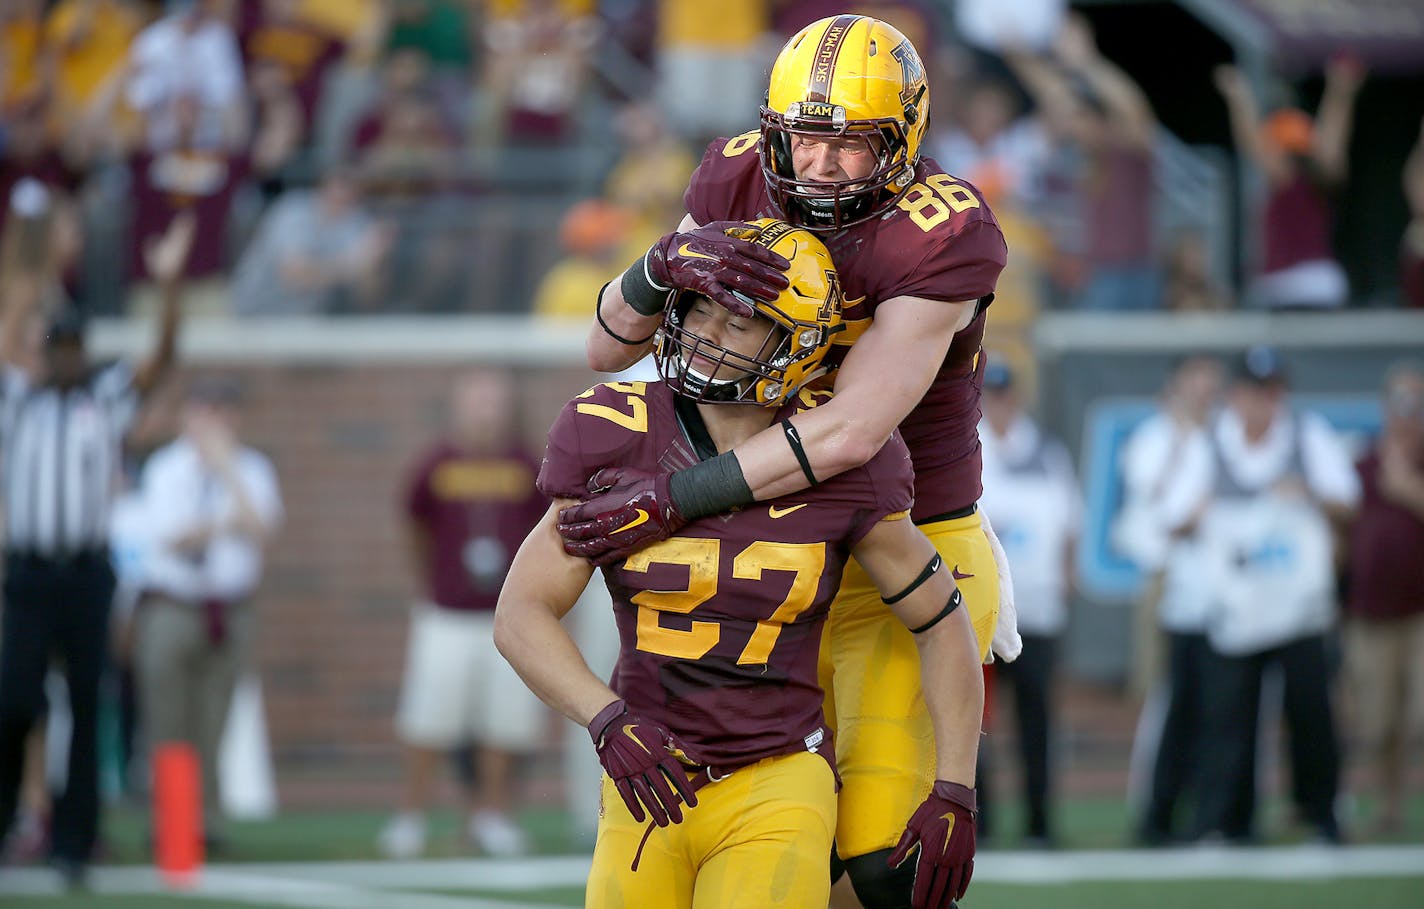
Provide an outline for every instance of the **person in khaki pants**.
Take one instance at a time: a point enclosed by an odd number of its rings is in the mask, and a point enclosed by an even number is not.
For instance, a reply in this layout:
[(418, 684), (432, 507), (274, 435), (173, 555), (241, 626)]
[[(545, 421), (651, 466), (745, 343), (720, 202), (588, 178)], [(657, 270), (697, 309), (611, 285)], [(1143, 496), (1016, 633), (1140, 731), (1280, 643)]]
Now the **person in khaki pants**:
[(136, 659), (141, 712), (151, 750), (164, 742), (187, 742), (197, 751), (202, 771), (205, 837), (211, 844), (220, 841), (217, 752), (232, 695), (250, 648), (255, 618), (251, 601), (262, 575), (264, 545), (281, 522), (282, 506), (275, 471), (266, 456), (238, 442), (237, 419), (241, 395), (238, 386), (212, 378), (194, 382), (183, 407), (181, 436), (153, 454), (144, 469), (140, 484), (141, 505), (153, 535), (153, 551), (145, 570), (146, 590), (137, 621)]

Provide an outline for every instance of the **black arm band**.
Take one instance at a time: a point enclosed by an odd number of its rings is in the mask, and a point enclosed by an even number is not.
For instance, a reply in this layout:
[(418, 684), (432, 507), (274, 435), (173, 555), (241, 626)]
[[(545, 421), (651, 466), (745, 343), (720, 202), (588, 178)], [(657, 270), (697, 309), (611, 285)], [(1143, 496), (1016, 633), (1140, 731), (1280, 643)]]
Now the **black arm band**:
[(782, 422), (783, 430), (788, 443), (811, 487), (819, 486), (819, 482), (813, 472), (808, 458), (805, 452), (799, 433), (789, 419)]
[(909, 630), (914, 634), (919, 634), (929, 630), (957, 609), (962, 603), (962, 593), (957, 587), (944, 608), (930, 620), (923, 624)]
[(746, 481), (734, 452), (729, 451), (682, 470), (676, 471), (671, 475), (669, 489), (674, 505), (686, 520), (690, 521), (703, 516), (723, 513), (735, 508), (752, 504), (755, 500), (752, 492)]
[(603, 294), (611, 282), (607, 282), (600, 290), (596, 298), (595, 309), (596, 320), (603, 331), (614, 340), (621, 344), (632, 347), (639, 347), (651, 341), (656, 335), (656, 331), (645, 338), (640, 340), (632, 340), (625, 338), (614, 331), (607, 323), (601, 315), (601, 302)]
[(921, 572), (909, 585), (893, 596), (888, 598), (882, 598), (885, 604), (892, 605), (904, 599), (925, 582), (942, 566), (942, 558), (937, 552), (934, 557), (929, 561)]
[(620, 282), (620, 286), (624, 302), (639, 315), (652, 316), (662, 312), (672, 288), (663, 287), (653, 282), (647, 268), (647, 254), (625, 269)]

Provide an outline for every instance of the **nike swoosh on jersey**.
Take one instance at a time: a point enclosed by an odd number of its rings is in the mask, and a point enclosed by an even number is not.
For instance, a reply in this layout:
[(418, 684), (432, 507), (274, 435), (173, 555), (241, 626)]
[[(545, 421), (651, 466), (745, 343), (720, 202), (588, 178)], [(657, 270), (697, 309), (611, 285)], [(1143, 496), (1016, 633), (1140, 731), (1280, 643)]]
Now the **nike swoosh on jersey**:
[(646, 522), (649, 518), (648, 513), (641, 509), (637, 509), (637, 516), (634, 520), (620, 528), (611, 532), (613, 534), (626, 531)]
[(679, 248), (677, 253), (681, 256), (695, 258), (702, 258), (716, 261), (716, 257), (709, 255), (689, 250), (690, 243), (684, 243)]
[(768, 513), (771, 518), (776, 519), (786, 516), (802, 508), (806, 507), (809, 503), (801, 503), (783, 509), (779, 509), (775, 506), (769, 506)]
[(961, 580), (975, 577), (975, 575), (968, 573), (961, 573), (957, 564), (956, 564), (952, 570), (952, 577), (956, 580)]

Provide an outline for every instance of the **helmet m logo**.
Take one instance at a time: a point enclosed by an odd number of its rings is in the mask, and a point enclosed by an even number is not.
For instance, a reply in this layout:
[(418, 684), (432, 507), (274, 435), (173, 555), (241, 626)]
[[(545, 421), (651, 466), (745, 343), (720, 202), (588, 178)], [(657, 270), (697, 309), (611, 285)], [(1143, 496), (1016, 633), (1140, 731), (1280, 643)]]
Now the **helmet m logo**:
[(818, 313), (818, 319), (823, 322), (830, 321), (836, 314), (836, 301), (842, 298), (842, 291), (838, 272), (826, 268), (824, 272), (828, 286), (828, 291)]
[(921, 59), (911, 43), (906, 38), (891, 51), (891, 56), (901, 65), (903, 88), (901, 94), (901, 100), (907, 107), (917, 102), (920, 89), (925, 83), (926, 75)]

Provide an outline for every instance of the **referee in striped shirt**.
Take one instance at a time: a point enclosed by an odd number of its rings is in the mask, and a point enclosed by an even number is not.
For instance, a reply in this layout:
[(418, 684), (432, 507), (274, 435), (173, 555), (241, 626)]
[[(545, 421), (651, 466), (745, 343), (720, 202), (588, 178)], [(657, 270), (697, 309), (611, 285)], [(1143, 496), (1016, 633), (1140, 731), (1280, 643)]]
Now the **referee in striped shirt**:
[(62, 655), (73, 719), (67, 785), (54, 807), (51, 862), (71, 886), (82, 885), (98, 829), (97, 706), (101, 672), (107, 657), (109, 610), (116, 580), (109, 559), (108, 512), (116, 487), (124, 436), (143, 395), (153, 388), (172, 366), (179, 318), (179, 279), (192, 243), (192, 220), (176, 220), (173, 228), (145, 254), (163, 292), (160, 329), (153, 353), (137, 370), (123, 361), (101, 368), (91, 366), (86, 355), (82, 323), (71, 309), (50, 319), (38, 369), (32, 374), (16, 365), (24, 360), (23, 339), (35, 300), (12, 286), (5, 302), (0, 345), (0, 482), (8, 528), (5, 553), (3, 630), (0, 634), (0, 840), (13, 822), (23, 766), (26, 737), (43, 708), (43, 682), (52, 655)]

